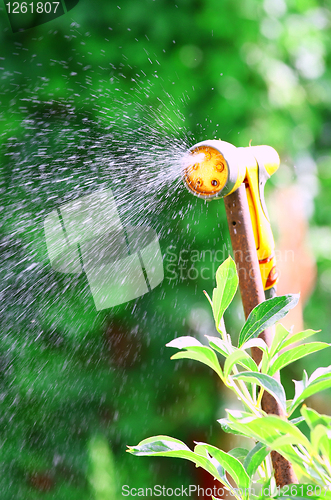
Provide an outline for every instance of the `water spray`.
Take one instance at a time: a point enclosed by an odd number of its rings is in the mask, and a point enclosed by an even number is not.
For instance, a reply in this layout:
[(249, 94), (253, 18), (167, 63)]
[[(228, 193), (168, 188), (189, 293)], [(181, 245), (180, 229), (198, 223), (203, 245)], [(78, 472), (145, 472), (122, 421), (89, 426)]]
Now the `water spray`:
[[(246, 320), (254, 307), (265, 300), (265, 295), (276, 294), (275, 288), (278, 278), (275, 257), (275, 245), (264, 197), (264, 187), (267, 180), (279, 168), (280, 160), (277, 152), (271, 146), (251, 146), (238, 148), (231, 144), (220, 140), (209, 140), (198, 143), (190, 148), (183, 164), (183, 176), (186, 187), (195, 195), (206, 200), (224, 198), (226, 213), (234, 256), (239, 278), (239, 284)], [(291, 464), (274, 450), (271, 455), (277, 487), (298, 482)], [(262, 400), (262, 408), (266, 413), (284, 416), (283, 410), (273, 397), (265, 391)], [(259, 335), (270, 347), (272, 342), (273, 334), (272, 329), (267, 329)], [(252, 356), (258, 366), (262, 357), (261, 349), (252, 348)]]

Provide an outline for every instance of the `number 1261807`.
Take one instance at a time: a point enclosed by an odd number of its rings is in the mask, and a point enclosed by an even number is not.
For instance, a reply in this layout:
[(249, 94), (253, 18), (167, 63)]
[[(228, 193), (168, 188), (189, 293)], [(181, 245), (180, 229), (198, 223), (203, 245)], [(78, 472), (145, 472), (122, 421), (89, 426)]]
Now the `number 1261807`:
[(8, 14), (23, 14), (27, 13), (50, 14), (50, 13), (55, 14), (60, 4), (61, 3), (56, 1), (52, 2), (28, 2), (22, 1), (24, 2), (10, 2), (6, 3), (7, 10)]

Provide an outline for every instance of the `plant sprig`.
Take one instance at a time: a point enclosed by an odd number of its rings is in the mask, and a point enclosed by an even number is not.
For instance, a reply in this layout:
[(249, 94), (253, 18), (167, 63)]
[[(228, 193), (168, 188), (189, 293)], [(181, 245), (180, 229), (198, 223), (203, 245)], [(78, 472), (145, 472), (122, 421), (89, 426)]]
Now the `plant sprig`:
[[(273, 483), (269, 454), (273, 449), (291, 462), (302, 480), (323, 488), (329, 488), (331, 481), (331, 418), (302, 405), (300, 419), (291, 419), (293, 412), (310, 396), (331, 387), (331, 367), (318, 368), (309, 378), (305, 372), (302, 380), (295, 382), (295, 397), (287, 401), (284, 386), (273, 376), (287, 365), (330, 346), (326, 342), (297, 343), (316, 334), (315, 330), (308, 330), (292, 335), (282, 324), (277, 324), (271, 347), (257, 336), (266, 328), (275, 325), (297, 304), (299, 296), (290, 294), (269, 299), (252, 310), (239, 335), (238, 345), (234, 346), (224, 327), (223, 315), (233, 299), (238, 286), (238, 277), (234, 261), (229, 257), (218, 269), (216, 275), (216, 285), (211, 298), (206, 294), (212, 308), (216, 329), (222, 337), (207, 337), (208, 345), (204, 345), (195, 338), (188, 336), (174, 339), (166, 346), (180, 349), (171, 359), (191, 359), (199, 361), (215, 371), (227, 388), (233, 391), (243, 404), (244, 411), (227, 410), (227, 416), (219, 421), (224, 431), (251, 438), (254, 442), (251, 450), (240, 451), (242, 460), (237, 459), (234, 450), (226, 452), (205, 443), (198, 443), (193, 451), (179, 440), (165, 436), (156, 436), (140, 442), (137, 446), (129, 447), (128, 451), (135, 455), (171, 456), (190, 460), (224, 484), (234, 497), (240, 500), (266, 499), (249, 491), (257, 491), (257, 484), (269, 485)], [(260, 406), (264, 390), (272, 395), (283, 408), (285, 418), (266, 414)], [(258, 347), (264, 353), (258, 367), (249, 352), (252, 347)], [(298, 427), (302, 421), (306, 421), (310, 429), (310, 440), (305, 436)], [(268, 498), (287, 498), (275, 487)], [(230, 475), (236, 487), (229, 482), (226, 474)], [(331, 496), (327, 491), (324, 496), (327, 500)]]

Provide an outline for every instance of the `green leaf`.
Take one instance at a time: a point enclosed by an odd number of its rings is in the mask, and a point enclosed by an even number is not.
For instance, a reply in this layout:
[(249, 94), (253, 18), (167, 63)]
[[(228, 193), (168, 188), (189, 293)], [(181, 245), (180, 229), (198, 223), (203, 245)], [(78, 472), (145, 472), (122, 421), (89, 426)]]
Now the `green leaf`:
[(218, 473), (221, 478), (221, 482), (228, 487), (230, 491), (232, 491), (232, 487), (230, 482), (228, 480), (225, 469), (222, 466), (218, 461), (209, 455), (207, 449), (204, 448), (199, 445), (196, 445), (194, 449), (194, 453), (203, 457), (207, 458), (216, 469), (217, 469)]
[(136, 446), (128, 446), (128, 452), (135, 455), (145, 455), (153, 454), (161, 452), (165, 452), (179, 450), (191, 451), (186, 444), (179, 440), (168, 436), (158, 435), (146, 439), (142, 441)]
[(327, 415), (319, 414), (316, 410), (306, 407), (306, 405), (302, 405), (301, 412), (302, 416), (312, 431), (317, 425), (321, 424), (327, 427), (331, 428), (331, 417)]
[(213, 465), (217, 470), (219, 475), (221, 478), (221, 482), (228, 487), (230, 491), (232, 491), (232, 487), (230, 482), (228, 480), (225, 469), (224, 468), (216, 459), (210, 456), (206, 448), (202, 446), (199, 445), (201, 444), (196, 444), (196, 445), (193, 452), (197, 454), (207, 458)]
[(283, 325), (279, 323), (279, 324), (276, 325), (275, 332), (270, 349), (269, 350), (269, 355), (271, 359), (282, 347), (282, 345), (284, 341), (290, 333), (290, 331), (286, 329)]
[(224, 368), (224, 375), (225, 379), (227, 379), (233, 367), (237, 363), (242, 364), (251, 371), (257, 372), (259, 371), (257, 366), (253, 359), (243, 350), (237, 349), (233, 353), (229, 355), (225, 361)]
[(187, 351), (177, 353), (172, 356), (171, 359), (190, 359), (199, 361), (213, 369), (222, 379), (223, 373), (216, 355), (214, 351), (208, 347), (201, 344), (196, 338), (188, 336), (184, 336), (175, 339), (165, 345), (168, 347), (173, 347), (181, 349), (187, 349)]
[[(256, 440), (277, 451), (290, 461), (298, 465), (301, 469), (303, 468), (302, 457), (297, 454), (295, 450), (291, 445), (294, 444), (300, 444), (306, 447), (309, 453), (312, 451), (311, 444), (301, 431), (294, 425), (287, 421), (277, 416), (271, 415), (267, 415), (263, 417), (259, 417), (237, 418), (235, 414), (227, 409), (228, 417), (228, 426), (236, 432), (240, 432)], [(287, 440), (276, 448), (275, 444), (279, 438), (283, 438), (285, 435)]]
[[(293, 380), (295, 387), (295, 392), (294, 397), (292, 401), (292, 405), (296, 402), (302, 393), (305, 388), (307, 387), (308, 383), (308, 376), (305, 370), (303, 372), (303, 379), (299, 381)], [(289, 407), (290, 410), (291, 406), (291, 404)], [(290, 399), (289, 402), (291, 401)]]
[(245, 343), (239, 348), (245, 350), (253, 347), (257, 347), (261, 349), (264, 352), (268, 352), (268, 347), (264, 340), (260, 338), (252, 338)]
[[(240, 431), (236, 431), (232, 429), (231, 422), (230, 420), (226, 418), (221, 418), (223, 419), (218, 419), (217, 421), (221, 426), (222, 430), (227, 433), (229, 433), (247, 436), (247, 433)], [(227, 410), (228, 414), (231, 414), (232, 418), (237, 420), (240, 421), (245, 418), (248, 418), (252, 416), (252, 414), (244, 411), (236, 410)]]
[(233, 346), (221, 339), (217, 337), (206, 336), (209, 342), (210, 346), (225, 357), (226, 357), (232, 353), (235, 349)]
[(309, 451), (311, 448), (310, 443), (303, 433), (294, 425), (288, 421), (281, 418), (277, 416), (272, 415), (268, 415), (260, 419), (256, 419), (252, 423), (248, 424), (251, 429), (255, 429), (258, 434), (262, 428), (269, 433), (268, 438), (268, 445), (273, 447), (273, 443), (276, 441), (275, 436), (269, 435), (273, 432), (279, 433), (279, 437), (287, 436), (288, 440), (288, 444), (294, 442), (306, 446)]
[(203, 346), (195, 337), (187, 336), (183, 336), (174, 339), (165, 345), (168, 347), (172, 347), (180, 349), (185, 349), (189, 348), (193, 346), (199, 346), (197, 347)]
[(249, 477), (253, 476), (270, 451), (265, 445), (260, 442), (258, 442), (254, 447), (247, 455), (243, 464)]
[(259, 370), (258, 367), (253, 359), (248, 355), (248, 357), (247, 358), (243, 358), (237, 362), (240, 365), (249, 371), (254, 371), (254, 372)]
[(268, 369), (269, 361), (269, 356), (268, 352), (264, 352), (263, 351), (262, 360), (259, 365), (260, 371), (262, 373), (267, 373)]
[(290, 409), (291, 414), (306, 398), (307, 398), (313, 395), (331, 387), (331, 366), (319, 368), (313, 372), (309, 380), (304, 379), (301, 381), (294, 381), (296, 388), (295, 396), (292, 402)]
[(197, 443), (195, 450), (198, 448), (207, 450), (210, 455), (228, 472), (237, 484), (239, 488), (248, 488), (250, 483), (250, 479), (241, 463), (238, 459), (223, 451), (213, 446), (203, 443)]
[(321, 378), (331, 376), (331, 365), (330, 365), (326, 367), (320, 367), (315, 370), (311, 375), (308, 379), (308, 377), (305, 371), (304, 370), (304, 374), (305, 386), (306, 387), (310, 384), (314, 383)]
[(212, 299), (213, 311), (216, 327), (219, 331), (222, 317), (225, 311), (231, 302), (234, 296), (238, 286), (238, 277), (235, 264), (232, 258), (229, 256), (219, 267), (216, 273), (216, 287), (213, 291)]
[(228, 454), (234, 457), (238, 460), (243, 464), (243, 463), (249, 452), (250, 451), (246, 449), (241, 447), (236, 447), (229, 451)]
[(233, 376), (234, 379), (238, 379), (247, 382), (254, 383), (262, 387), (277, 400), (286, 412), (286, 399), (285, 392), (281, 384), (276, 380), (270, 376), (265, 374), (252, 372), (242, 372), (237, 375)]
[(322, 456), (329, 460), (330, 458), (330, 443), (331, 431), (321, 424), (317, 424), (311, 432), (311, 442), (314, 449), (317, 455), (321, 451)]
[(213, 350), (206, 346), (197, 347), (193, 346), (194, 347), (190, 347), (188, 351), (180, 352), (174, 354), (171, 358), (172, 360), (179, 359), (190, 359), (199, 361), (213, 369), (219, 376), (221, 378), (223, 378), (223, 373), (216, 355)]
[(320, 330), (314, 331), (316, 330), (307, 329), (307, 330), (297, 333), (296, 334), (291, 336), (287, 341), (282, 344), (281, 348), (283, 349), (289, 346), (289, 345), (294, 344), (298, 342), (302, 342), (303, 340), (312, 336), (320, 332)]
[[(289, 439), (287, 435), (283, 435), (274, 440), (272, 445), (273, 447), (274, 448), (279, 450), (288, 445), (289, 441)], [(295, 438), (296, 437), (291, 437), (291, 445), (299, 445), (301, 444), (301, 440), (299, 437)]]
[(217, 420), (219, 424), (220, 424), (223, 431), (223, 432), (231, 434), (246, 436), (247, 438), (247, 434), (246, 433), (234, 430), (229, 420), (225, 418), (223, 418)]
[(227, 486), (228, 490), (235, 496), (235, 493), (231, 484), (228, 480), (225, 469), (221, 464), (221, 463), (211, 456), (209, 454), (206, 447), (201, 445), (199, 442), (195, 447), (193, 452), (201, 456), (208, 458), (213, 465), (217, 469), (218, 473), (221, 478), (221, 482), (226, 486)]
[(286, 315), (288, 311), (294, 307), (298, 302), (299, 298), (299, 294), (290, 294), (278, 297), (274, 297), (263, 302), (256, 306), (251, 312), (239, 335), (238, 347), (242, 346), (245, 342), (251, 338), (257, 337), (264, 329), (274, 324)]
[(293, 425), (297, 426), (302, 422), (305, 420), (303, 416), (299, 417), (289, 420)]
[(215, 477), (221, 481), (222, 479), (217, 469), (208, 458), (197, 454), (192, 451), (182, 442), (176, 439), (166, 436), (159, 435), (141, 441), (137, 446), (129, 446), (127, 451), (132, 454), (138, 456), (163, 456), (167, 457), (183, 458), (188, 460), (203, 468)]
[(272, 365), (269, 369), (268, 374), (272, 376), (274, 374), (289, 364), (308, 355), (323, 349), (330, 346), (329, 344), (321, 342), (311, 342), (313, 343), (304, 344), (294, 347), (291, 349), (280, 354), (278, 358), (277, 357)]

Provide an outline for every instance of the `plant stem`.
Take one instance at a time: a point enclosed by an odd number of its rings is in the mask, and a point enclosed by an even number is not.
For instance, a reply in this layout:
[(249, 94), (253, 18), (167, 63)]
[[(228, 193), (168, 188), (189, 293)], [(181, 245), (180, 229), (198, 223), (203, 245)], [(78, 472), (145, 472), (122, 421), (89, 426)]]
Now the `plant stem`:
[(262, 396), (263, 398), (264, 389), (265, 388), (261, 387), (259, 393), (256, 403), (256, 407), (259, 408), (261, 404)]
[[(326, 474), (320, 471), (320, 470), (314, 463), (312, 459), (310, 464), (320, 477), (323, 481), (324, 483), (328, 483), (330, 482), (330, 478), (328, 478)], [(317, 455), (316, 458), (322, 467), (325, 467), (326, 465), (325, 461), (322, 460), (320, 456)]]
[[(271, 455), (269, 454), (266, 458), (265, 460), (266, 468), (267, 477), (270, 478), (272, 478), (273, 474), (273, 467), (271, 459)], [(271, 487), (271, 483), (270, 481), (270, 485)]]
[(229, 377), (228, 381), (225, 385), (230, 389), (234, 391), (242, 402), (253, 412), (256, 416), (261, 417), (261, 415), (257, 410), (249, 394), (249, 399), (247, 399), (236, 384), (234, 380), (230, 377)]
[[(248, 400), (251, 401), (252, 404), (254, 404), (254, 402), (249, 392), (245, 383), (241, 380), (239, 380), (239, 384), (243, 393), (244, 393)], [(235, 364), (232, 369), (233, 374), (236, 375), (240, 372), (238, 370)]]

